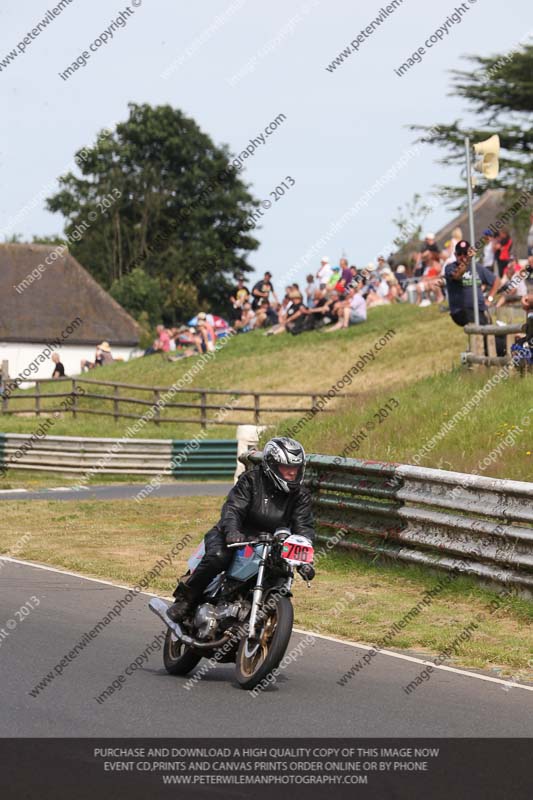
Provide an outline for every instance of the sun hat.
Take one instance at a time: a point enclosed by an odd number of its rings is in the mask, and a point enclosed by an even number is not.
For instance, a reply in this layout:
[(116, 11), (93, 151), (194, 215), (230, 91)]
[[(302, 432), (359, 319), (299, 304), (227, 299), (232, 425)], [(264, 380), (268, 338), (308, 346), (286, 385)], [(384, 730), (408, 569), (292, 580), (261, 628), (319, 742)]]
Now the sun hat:
[(99, 349), (105, 352), (109, 353), (111, 352), (111, 348), (108, 342), (107, 341), (103, 341), (99, 346), (98, 344), (98, 349)]

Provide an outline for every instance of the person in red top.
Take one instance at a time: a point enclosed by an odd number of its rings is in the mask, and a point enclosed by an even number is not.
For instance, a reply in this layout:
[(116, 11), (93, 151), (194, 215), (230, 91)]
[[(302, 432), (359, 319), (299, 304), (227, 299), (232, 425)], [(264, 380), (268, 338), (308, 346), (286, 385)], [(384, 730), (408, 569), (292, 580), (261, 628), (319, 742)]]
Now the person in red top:
[(498, 269), (499, 277), (502, 278), (505, 269), (510, 261), (513, 241), (507, 228), (502, 228), (495, 241), (493, 247), (494, 247)]
[(166, 328), (162, 325), (158, 325), (156, 329), (158, 336), (155, 349), (159, 351), (166, 352), (170, 352), (170, 338), (169, 333)]
[(440, 304), (444, 299), (440, 286), (440, 278), (442, 273), (442, 269), (438, 253), (431, 252), (429, 255), (430, 259), (428, 265), (425, 269), (421, 281), (416, 284), (417, 300), (417, 305), (430, 305), (430, 300), (423, 301), (422, 296), (425, 290), (429, 294), (432, 290), (435, 295), (435, 301)]

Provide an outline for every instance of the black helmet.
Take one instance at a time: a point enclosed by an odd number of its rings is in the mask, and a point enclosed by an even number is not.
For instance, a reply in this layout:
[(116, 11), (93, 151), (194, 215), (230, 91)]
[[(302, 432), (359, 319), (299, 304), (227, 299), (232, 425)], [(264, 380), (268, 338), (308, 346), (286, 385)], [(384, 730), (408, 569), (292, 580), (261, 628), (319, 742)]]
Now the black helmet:
[(470, 250), (470, 246), (469, 242), (465, 240), (460, 240), (455, 246), (455, 256), (462, 255), (468, 255)]
[[(305, 465), (305, 453), (303, 447), (296, 440), (286, 437), (275, 437), (267, 442), (263, 449), (263, 468), (265, 473), (278, 489), (288, 493), (297, 491), (302, 484), (304, 475)], [(279, 469), (279, 465), (297, 466), (298, 468), (296, 479), (292, 481), (288, 481), (283, 478)]]

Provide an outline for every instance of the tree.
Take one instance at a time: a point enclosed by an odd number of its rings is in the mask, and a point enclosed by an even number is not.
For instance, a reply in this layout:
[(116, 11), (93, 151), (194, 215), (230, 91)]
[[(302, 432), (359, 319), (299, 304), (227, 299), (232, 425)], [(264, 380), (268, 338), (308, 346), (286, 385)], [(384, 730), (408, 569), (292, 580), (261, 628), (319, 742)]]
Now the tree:
[[(129, 104), (129, 120), (117, 125), (115, 131), (100, 135), (95, 145), (78, 151), (76, 158), (82, 177), (69, 173), (60, 178), (60, 191), (47, 200), (48, 209), (66, 216), (65, 231), (72, 254), (107, 288), (140, 267), (147, 276), (157, 280), (168, 297), (169, 286), (175, 299), (181, 289), (189, 300), (197, 287), (198, 302), (207, 304), (216, 311), (223, 310), (234, 278), (238, 273), (252, 271), (246, 260), (248, 252), (257, 248), (259, 242), (250, 235), (245, 221), (258, 204), (230, 163), (231, 157), (227, 146), (217, 147), (194, 121), (172, 107)], [(166, 317), (175, 313), (167, 307)]]
[[(472, 109), (479, 117), (479, 124), (474, 127), (464, 126), (457, 120), (451, 124), (438, 125), (438, 131), (429, 138), (423, 135), (420, 141), (428, 141), (446, 150), (448, 154), (439, 162), (445, 164), (455, 163), (464, 165), (464, 138), (467, 134), (473, 141), (482, 141), (495, 133), (499, 133), (502, 150), (500, 157), (500, 175), (496, 181), (491, 182), (491, 187), (504, 187), (509, 203), (524, 190), (533, 193), (533, 45), (528, 44), (520, 46), (506, 54), (487, 57), (472, 55), (466, 57), (474, 68), (467, 71), (453, 70), (452, 93), (464, 98)], [(441, 187), (450, 201), (464, 200), (464, 183), (461, 188), (454, 186)], [(487, 186), (481, 178), (473, 193), (481, 195)], [(412, 130), (429, 131), (430, 126), (411, 126)]]
[(124, 276), (119, 280), (114, 281), (109, 290), (114, 299), (128, 311), (138, 321), (143, 311), (150, 325), (154, 326), (161, 321), (162, 296), (160, 284), (158, 280), (147, 275), (140, 267), (136, 267), (128, 274)]
[(422, 201), (421, 194), (415, 193), (411, 201), (403, 206), (397, 208), (397, 217), (392, 220), (398, 230), (398, 234), (393, 241), (396, 248), (393, 259), (397, 262), (412, 266), (413, 254), (419, 251), (422, 240), (422, 225), (425, 219), (434, 209), (435, 202), (429, 203)]

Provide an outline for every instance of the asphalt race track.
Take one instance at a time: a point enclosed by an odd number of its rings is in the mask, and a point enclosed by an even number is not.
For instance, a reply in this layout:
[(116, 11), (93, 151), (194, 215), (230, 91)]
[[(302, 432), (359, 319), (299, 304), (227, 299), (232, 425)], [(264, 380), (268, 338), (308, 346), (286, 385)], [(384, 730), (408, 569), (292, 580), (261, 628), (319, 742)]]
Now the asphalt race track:
[[(4, 490), (0, 491), (0, 500), (85, 500), (100, 499), (104, 500), (123, 499), (131, 499), (143, 488), (144, 484), (127, 485), (123, 484), (108, 484), (108, 485), (85, 487), (78, 489), (62, 487), (32, 491), (21, 489)], [(225, 497), (234, 484), (229, 482), (197, 482), (192, 483), (178, 482), (156, 486), (150, 496), (155, 497), (206, 496), (216, 496)]]
[[(168, 676), (163, 667), (161, 651), (156, 652), (103, 703), (94, 700), (162, 632), (162, 625), (147, 607), (148, 596), (140, 594), (87, 645), (35, 698), (28, 694), (128, 590), (32, 565), (0, 559), (0, 665), (3, 689), (0, 701), (0, 737), (142, 736), (195, 737), (231, 736), (322, 737), (533, 737), (533, 690), (509, 687), (452, 672), (437, 670), (409, 696), (402, 690), (423, 668), (420, 663), (380, 654), (344, 687), (335, 682), (366, 651), (356, 646), (316, 638), (281, 674), (276, 685), (254, 697), (237, 687), (231, 664), (217, 665), (189, 690), (185, 689), (187, 679)], [(35, 606), (26, 617), (16, 612), (29, 601)], [(305, 636), (296, 632), (289, 648), (294, 648)]]

